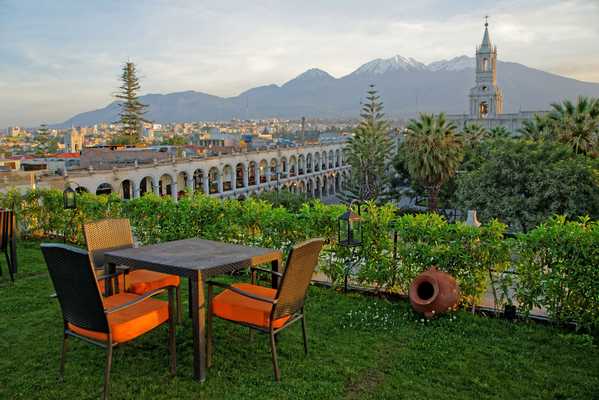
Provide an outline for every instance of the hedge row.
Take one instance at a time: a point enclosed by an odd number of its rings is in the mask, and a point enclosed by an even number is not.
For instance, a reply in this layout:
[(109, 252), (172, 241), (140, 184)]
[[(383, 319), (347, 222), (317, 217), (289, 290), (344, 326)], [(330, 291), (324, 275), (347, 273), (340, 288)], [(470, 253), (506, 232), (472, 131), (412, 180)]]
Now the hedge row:
[[(439, 215), (429, 214), (396, 216), (394, 205), (367, 204), (362, 223), (363, 245), (355, 249), (357, 264), (349, 272), (353, 280), (380, 290), (406, 293), (410, 283), (418, 274), (433, 265), (454, 275), (458, 281), (467, 304), (475, 304), (491, 286), (497, 290), (496, 299), (498, 303), (511, 301), (508, 291), (513, 292), (521, 312), (528, 313), (534, 307), (544, 307), (556, 321), (578, 321), (582, 326), (599, 329), (599, 223), (586, 220), (570, 221), (556, 217), (535, 229), (514, 239), (505, 239), (506, 226), (497, 221), (475, 228), (462, 223), (450, 224)], [(170, 196), (160, 197), (150, 194), (138, 199), (124, 201), (115, 196), (97, 196), (85, 193), (78, 195), (78, 210), (64, 210), (62, 206), (62, 192), (54, 190), (35, 190), (23, 195), (13, 192), (0, 196), (0, 206), (16, 209), (22, 237), (66, 237), (69, 241), (83, 245), (81, 226), (86, 222), (105, 218), (122, 216), (130, 219), (137, 239), (144, 244), (194, 237), (287, 250), (290, 245), (311, 237), (320, 236), (330, 239), (320, 268), (336, 283), (340, 283), (348, 270), (350, 251), (337, 243), (337, 218), (345, 211), (342, 205), (326, 205), (314, 200), (294, 212), (257, 199), (223, 201), (199, 194), (184, 197), (175, 203)], [(510, 268), (515, 274), (501, 274)]]

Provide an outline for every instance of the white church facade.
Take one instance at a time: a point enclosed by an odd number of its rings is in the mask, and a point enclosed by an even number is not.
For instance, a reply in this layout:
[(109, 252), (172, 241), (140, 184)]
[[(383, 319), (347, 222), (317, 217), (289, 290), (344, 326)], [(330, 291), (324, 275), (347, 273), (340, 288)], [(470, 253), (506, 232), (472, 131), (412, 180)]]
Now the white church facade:
[(446, 117), (460, 128), (470, 124), (477, 124), (489, 130), (499, 126), (503, 126), (512, 133), (516, 135), (524, 120), (532, 119), (535, 114), (544, 114), (548, 111), (520, 111), (516, 113), (503, 113), (503, 94), (497, 83), (497, 47), (493, 45), (489, 35), (488, 22), (485, 22), (485, 27), (483, 39), (481, 45), (477, 47), (476, 53), (475, 86), (469, 90), (469, 112), (465, 114), (451, 114)]

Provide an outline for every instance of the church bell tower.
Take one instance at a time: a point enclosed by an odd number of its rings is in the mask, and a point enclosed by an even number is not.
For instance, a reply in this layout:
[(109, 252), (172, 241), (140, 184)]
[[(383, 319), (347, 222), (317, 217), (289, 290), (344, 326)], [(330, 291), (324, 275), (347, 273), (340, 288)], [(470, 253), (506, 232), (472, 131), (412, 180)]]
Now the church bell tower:
[(492, 44), (488, 30), (488, 17), (485, 17), (485, 27), (483, 39), (481, 45), (477, 47), (476, 54), (476, 85), (470, 91), (469, 97), (470, 101), (470, 117), (478, 119), (492, 118), (503, 112), (503, 96), (501, 91), (496, 82), (496, 72), (497, 50)]

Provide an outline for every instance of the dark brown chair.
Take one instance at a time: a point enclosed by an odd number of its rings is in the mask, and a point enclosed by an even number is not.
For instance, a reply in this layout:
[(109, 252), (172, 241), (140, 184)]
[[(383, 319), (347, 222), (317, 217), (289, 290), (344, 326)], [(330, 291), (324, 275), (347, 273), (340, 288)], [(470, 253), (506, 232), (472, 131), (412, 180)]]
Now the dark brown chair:
[[(208, 281), (208, 299), (209, 303), (207, 321), (207, 358), (209, 367), (212, 361), (212, 320), (214, 316), (269, 334), (275, 380), (280, 381), (280, 371), (278, 366), (276, 344), (276, 336), (280, 331), (301, 320), (305, 354), (308, 354), (307, 335), (304, 308), (304, 304), (308, 288), (315, 269), (324, 240), (317, 238), (302, 243), (293, 247), (290, 252), (285, 270), (283, 274), (274, 271), (252, 267), (252, 283), (239, 283), (229, 286), (213, 281)], [(255, 285), (256, 271), (263, 271), (282, 277), (279, 288), (275, 289)], [(213, 285), (225, 288), (222, 292), (213, 297)]]
[(104, 381), (103, 399), (108, 399), (113, 349), (117, 346), (130, 341), (168, 322), (169, 332), (170, 369), (173, 375), (176, 371), (174, 287), (168, 287), (169, 302), (150, 298), (164, 290), (151, 291), (142, 296), (130, 293), (121, 293), (106, 298), (102, 297), (87, 251), (61, 244), (42, 244), (41, 248), (62, 310), (64, 328), (60, 372), (61, 379), (64, 379), (64, 370), (67, 348), (67, 337), (72, 336), (106, 349), (106, 363)]
[[(129, 219), (106, 219), (84, 224), (84, 233), (87, 249), (90, 255), (92, 264), (97, 274), (102, 273), (104, 265), (104, 253), (109, 250), (114, 250), (124, 248), (131, 248), (134, 244)], [(172, 275), (141, 269), (136, 270), (128, 271), (124, 274), (118, 274), (118, 286), (129, 292), (141, 295), (154, 290), (172, 286), (176, 287), (177, 310), (178, 320), (181, 321), (181, 310), (180, 277)], [(100, 278), (99, 282), (101, 290), (104, 290), (105, 280)]]
[[(14, 212), (9, 210), (0, 210), (0, 251), (4, 252), (8, 271), (11, 279), (14, 283), (14, 275), (17, 270), (16, 241), (16, 225)], [(2, 274), (2, 270), (0, 265), (0, 277)]]

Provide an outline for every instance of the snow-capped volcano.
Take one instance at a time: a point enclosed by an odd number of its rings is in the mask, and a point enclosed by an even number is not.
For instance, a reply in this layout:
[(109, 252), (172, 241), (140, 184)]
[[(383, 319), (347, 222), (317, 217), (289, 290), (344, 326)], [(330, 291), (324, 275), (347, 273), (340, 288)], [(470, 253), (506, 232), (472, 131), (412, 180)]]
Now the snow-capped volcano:
[(466, 69), (475, 67), (475, 60), (473, 57), (469, 57), (465, 55), (461, 55), (463, 56), (456, 57), (449, 60), (442, 60), (430, 63), (426, 66), (428, 70), (433, 71), (442, 71), (440, 70), (449, 71), (458, 71)]
[(424, 70), (426, 69), (426, 65), (412, 58), (406, 58), (399, 55), (394, 56), (394, 57), (386, 59), (375, 59), (363, 65), (353, 72), (353, 74), (383, 74), (390, 71), (402, 70), (411, 71)]

